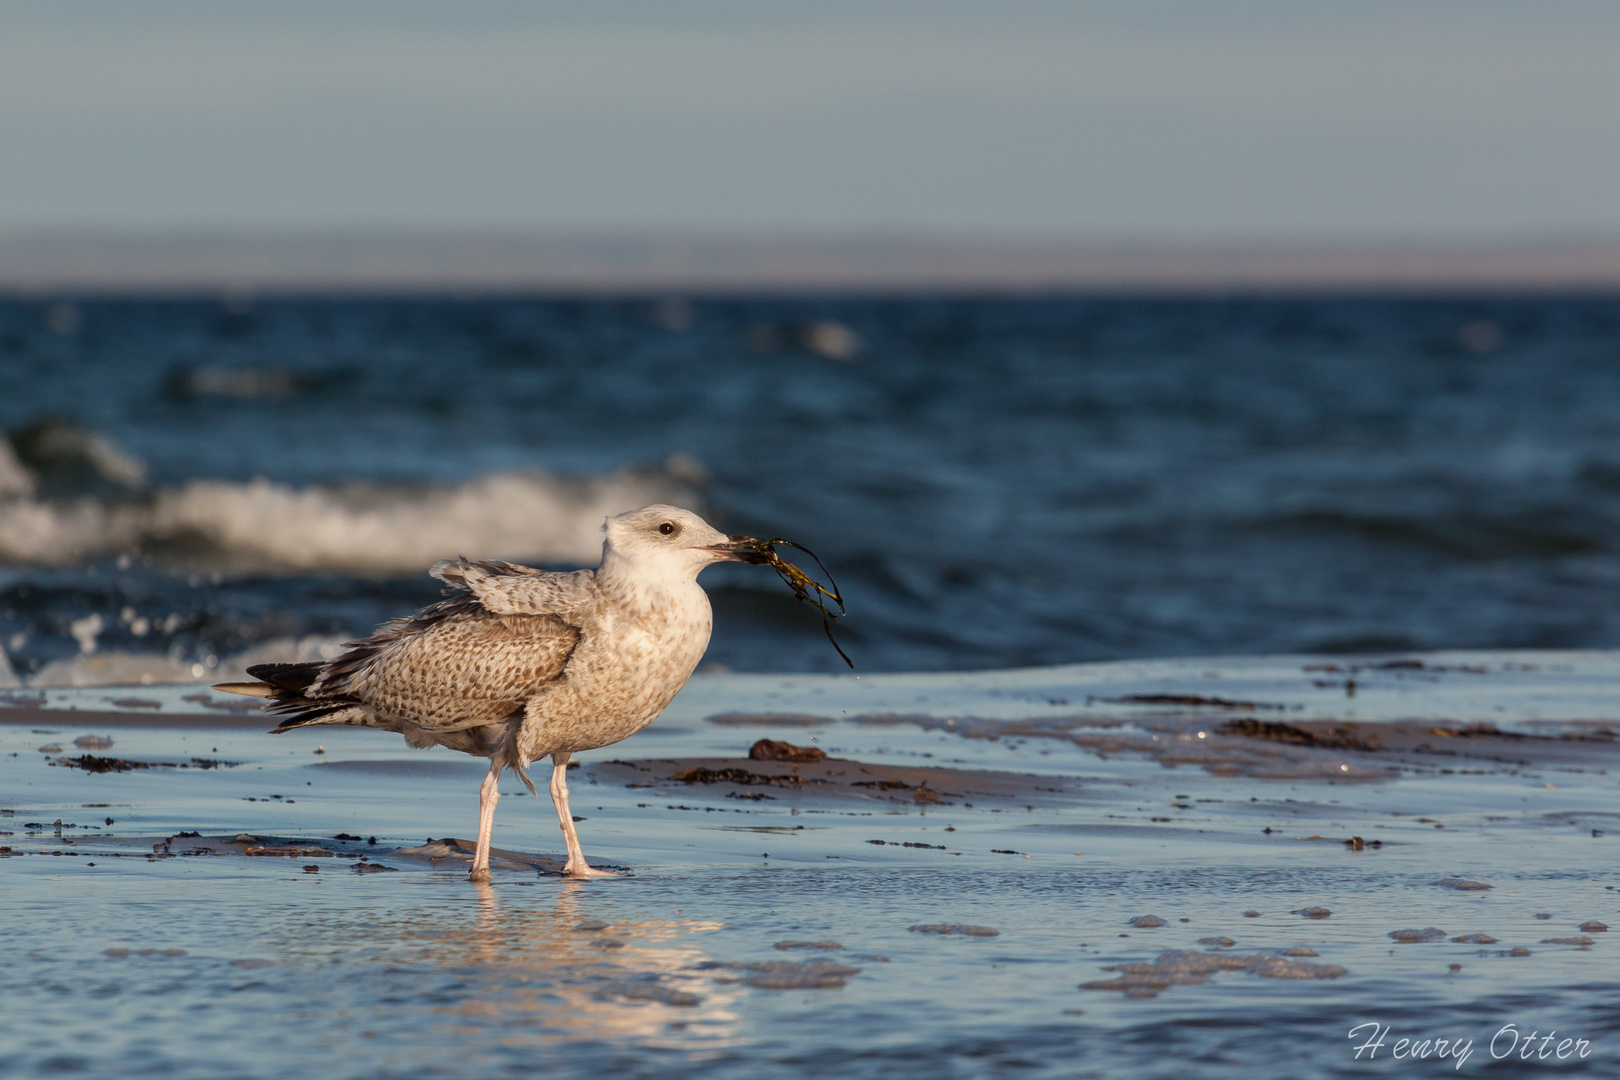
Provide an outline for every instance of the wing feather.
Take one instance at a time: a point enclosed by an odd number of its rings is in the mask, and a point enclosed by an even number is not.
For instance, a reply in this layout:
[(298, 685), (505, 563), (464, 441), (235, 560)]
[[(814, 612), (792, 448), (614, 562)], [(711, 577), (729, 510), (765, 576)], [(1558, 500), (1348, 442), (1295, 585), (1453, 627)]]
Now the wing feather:
[(595, 597), (596, 583), (592, 572), (552, 573), (506, 563), (455, 559), (436, 563), (431, 573), (457, 591), (454, 595), (413, 615), (384, 624), (372, 636), (349, 644), (348, 650), (325, 665), (304, 694), (305, 708), (317, 708), (340, 701), (368, 706), (380, 721), (409, 724), (425, 731), (450, 731), (504, 722), (522, 710), (527, 701), (561, 675), (579, 639), (587, 607)]
[(570, 573), (548, 572), (500, 561), (475, 561), (460, 558), (440, 561), (430, 571), (431, 575), (456, 589), (466, 590), (487, 610), (495, 614), (550, 614), (578, 625), (583, 612), (596, 601), (599, 595), (594, 573), (588, 569)]

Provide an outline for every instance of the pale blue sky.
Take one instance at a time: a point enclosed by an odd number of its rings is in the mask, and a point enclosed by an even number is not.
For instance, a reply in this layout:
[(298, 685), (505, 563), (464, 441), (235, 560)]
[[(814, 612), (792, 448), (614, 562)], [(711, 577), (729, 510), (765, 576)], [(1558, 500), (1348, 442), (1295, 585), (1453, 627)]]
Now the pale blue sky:
[(1620, 3), (1567, 0), (1422, 2), (1126, 0), (1117, 3), (653, 2), (640, 3), (126, 2), (0, 0), (0, 231), (46, 227), (393, 227), (850, 233), (868, 230), (1055, 239), (1435, 239), (1620, 235)]

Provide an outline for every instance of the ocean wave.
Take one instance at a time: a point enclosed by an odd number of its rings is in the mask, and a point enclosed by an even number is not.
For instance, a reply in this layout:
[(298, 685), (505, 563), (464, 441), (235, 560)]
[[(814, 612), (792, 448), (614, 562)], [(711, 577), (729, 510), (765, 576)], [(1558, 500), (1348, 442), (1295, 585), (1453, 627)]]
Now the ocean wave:
[[(327, 635), (311, 635), (300, 638), (273, 638), (227, 658), (208, 655), (195, 658), (171, 653), (110, 650), (52, 660), (26, 679), (26, 686), (32, 689), (162, 685), (208, 683), (249, 679), (245, 669), (256, 664), (278, 662), (300, 662), (331, 659), (341, 652), (346, 638)], [(3, 677), (9, 666), (0, 670), (0, 689), (8, 686)], [(25, 684), (14, 675), (9, 686), (17, 687)], [(5, 657), (0, 651), (0, 665)]]
[(692, 504), (694, 493), (677, 462), (665, 470), (627, 470), (596, 479), (574, 480), (533, 473), (491, 473), (454, 486), (360, 484), (298, 488), (265, 479), (247, 481), (199, 480), (129, 498), (90, 495), (46, 500), (16, 487), (0, 504), (0, 563), (65, 566), (131, 552), (201, 557), (239, 571), (406, 573), (420, 571), (441, 557), (458, 554), (558, 563), (595, 563), (601, 551), (601, 522), (610, 515), (659, 501)]

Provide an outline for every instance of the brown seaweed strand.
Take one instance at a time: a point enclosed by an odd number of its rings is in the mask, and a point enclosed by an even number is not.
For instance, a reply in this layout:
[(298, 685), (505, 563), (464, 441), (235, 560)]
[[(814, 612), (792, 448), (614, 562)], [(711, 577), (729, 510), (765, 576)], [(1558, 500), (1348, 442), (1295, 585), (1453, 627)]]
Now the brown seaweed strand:
[[(769, 564), (792, 590), (797, 600), (809, 603), (822, 613), (824, 632), (840, 657), (853, 669), (853, 662), (839, 645), (832, 632), (832, 624), (848, 613), (834, 578), (814, 552), (796, 543), (779, 538), (769, 540), (759, 540), (749, 543), (755, 550), (768, 557)], [(775, 549), (775, 545), (783, 545), (802, 551), (815, 561), (822, 574), (827, 577), (829, 587), (825, 587), (797, 566), (781, 558)], [(833, 601), (839, 608), (837, 613), (832, 612), (822, 600), (823, 596)]]

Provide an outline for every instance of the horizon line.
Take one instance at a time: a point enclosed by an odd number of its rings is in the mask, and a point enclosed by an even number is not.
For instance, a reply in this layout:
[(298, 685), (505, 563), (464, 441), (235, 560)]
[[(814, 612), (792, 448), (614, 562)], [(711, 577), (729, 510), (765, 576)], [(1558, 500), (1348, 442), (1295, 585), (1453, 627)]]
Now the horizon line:
[(355, 228), (30, 229), (0, 232), (0, 292), (25, 295), (76, 293), (151, 295), (331, 293), (348, 294), (475, 293), (625, 294), (629, 295), (876, 292), (911, 293), (1128, 293), (1527, 292), (1620, 290), (1620, 233), (1594, 238), (1558, 237), (1301, 239), (1033, 239), (935, 235), (905, 231), (839, 233), (574, 229), (399, 229)]

